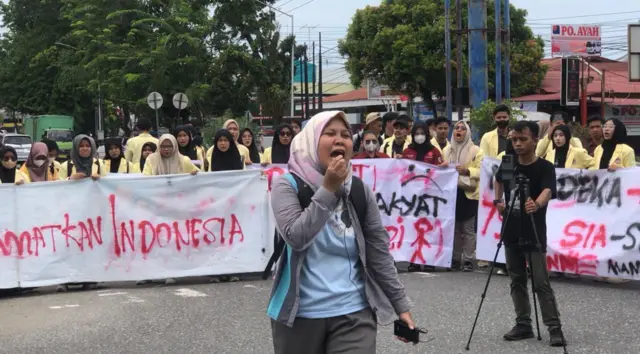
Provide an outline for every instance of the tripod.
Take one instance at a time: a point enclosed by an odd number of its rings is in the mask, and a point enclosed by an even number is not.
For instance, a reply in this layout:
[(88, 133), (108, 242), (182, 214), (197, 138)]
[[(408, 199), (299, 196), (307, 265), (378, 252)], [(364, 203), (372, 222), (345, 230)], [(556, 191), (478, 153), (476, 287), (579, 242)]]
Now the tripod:
[[(465, 350), (469, 351), (471, 342), (488, 289), (498, 255), (501, 248), (504, 242), (504, 237), (506, 226), (512, 213), (514, 208), (516, 195), (519, 195), (520, 213), (523, 213), (525, 209), (524, 206), (525, 202), (529, 197), (528, 185), (529, 181), (526, 177), (520, 175), (515, 178), (516, 188), (511, 196), (508, 211), (504, 218), (503, 223), (501, 227), (500, 236), (496, 251), (483, 292), (481, 295), (481, 301), (479, 305), (468, 341)], [(537, 290), (535, 286), (535, 281), (533, 271), (531, 271), (531, 277), (533, 298), (534, 310), (536, 320), (537, 334), (537, 339), (541, 340), (536, 294)], [(528, 214), (533, 227), (533, 231), (535, 238), (537, 251), (541, 249), (539, 238), (533, 214)], [(528, 259), (529, 267), (533, 268), (532, 255), (531, 249), (528, 253)], [(560, 322), (559, 315), (555, 301), (553, 301), (553, 307), (556, 317)], [(566, 341), (562, 334), (562, 342), (565, 354), (567, 354)], [(521, 232), (524, 227), (521, 220)], [(561, 325), (559, 322), (559, 327), (561, 330)]]

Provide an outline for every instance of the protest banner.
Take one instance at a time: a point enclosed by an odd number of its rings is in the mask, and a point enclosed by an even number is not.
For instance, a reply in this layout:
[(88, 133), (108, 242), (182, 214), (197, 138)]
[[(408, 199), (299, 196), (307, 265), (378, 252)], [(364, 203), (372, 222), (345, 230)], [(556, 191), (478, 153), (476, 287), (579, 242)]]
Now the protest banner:
[[(640, 173), (640, 168), (630, 168), (611, 172), (600, 170), (556, 169), (557, 187), (557, 198), (549, 203), (547, 214), (547, 257), (548, 268), (552, 271), (585, 275), (640, 279), (640, 217), (640, 183), (637, 178)], [(481, 199), (478, 212), (477, 253), (478, 259), (492, 261), (496, 251), (502, 220), (492, 203), (495, 198), (492, 182), (500, 162), (495, 159), (485, 158), (482, 163), (480, 193)], [(501, 249), (498, 261), (504, 263), (504, 255)]]
[[(456, 195), (458, 175), (454, 168), (441, 169), (434, 166), (414, 161), (395, 159), (364, 159), (362, 160), (352, 160), (352, 170), (354, 175), (360, 178), (371, 187), (376, 197), (383, 224), (390, 236), (390, 250), (395, 260), (442, 267), (450, 267), (452, 258)], [(286, 165), (271, 165), (263, 168), (270, 181), (288, 172)]]
[(267, 184), (260, 171), (229, 171), (195, 175), (159, 176), (104, 177), (97, 181), (90, 180), (37, 183), (19, 186), (0, 185), (0, 196), (5, 203), (0, 218), (0, 288), (44, 286), (72, 282), (126, 281), (254, 272), (262, 271), (270, 255), (265, 251), (272, 239), (273, 231), (267, 224), (256, 220), (269, 220)]

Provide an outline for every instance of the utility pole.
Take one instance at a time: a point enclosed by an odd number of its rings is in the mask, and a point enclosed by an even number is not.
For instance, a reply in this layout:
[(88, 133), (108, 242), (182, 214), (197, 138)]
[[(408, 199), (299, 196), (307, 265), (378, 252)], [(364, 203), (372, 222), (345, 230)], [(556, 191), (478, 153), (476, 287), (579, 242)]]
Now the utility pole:
[(510, 65), (510, 0), (504, 0), (504, 29), (505, 33), (504, 40), (504, 94), (505, 99), (510, 100), (511, 98), (511, 88)]
[(315, 41), (313, 41), (312, 44), (312, 112), (315, 116), (316, 112), (316, 68), (315, 45)]
[(458, 120), (462, 120), (464, 115), (464, 108), (462, 105), (462, 94), (461, 89), (464, 85), (463, 80), (463, 73), (464, 73), (462, 61), (463, 52), (462, 51), (462, 17), (461, 0), (456, 0), (456, 22), (457, 28), (456, 49), (457, 81), (457, 110)]
[(308, 80), (309, 82), (308, 73), (308, 60), (307, 51), (308, 47), (306, 43), (305, 42), (304, 60), (304, 64), (303, 68), (304, 72), (304, 104), (305, 110), (303, 119), (305, 119), (305, 120), (310, 118), (309, 113), (309, 91)]
[(319, 36), (319, 70), (318, 91), (318, 95), (319, 99), (318, 106), (318, 110), (321, 111), (323, 110), (323, 72), (322, 51), (322, 35), (320, 31)]
[(451, 0), (444, 0), (445, 6), (445, 51), (446, 61), (445, 65), (446, 69), (446, 115), (448, 120), (451, 121), (452, 119), (452, 86), (451, 63), (451, 45), (450, 12), (450, 4)]
[(502, 40), (501, 11), (501, 0), (495, 0), (494, 13), (495, 11), (495, 47), (496, 45), (495, 58), (495, 100), (496, 104), (500, 104), (502, 101), (502, 61), (501, 45)]

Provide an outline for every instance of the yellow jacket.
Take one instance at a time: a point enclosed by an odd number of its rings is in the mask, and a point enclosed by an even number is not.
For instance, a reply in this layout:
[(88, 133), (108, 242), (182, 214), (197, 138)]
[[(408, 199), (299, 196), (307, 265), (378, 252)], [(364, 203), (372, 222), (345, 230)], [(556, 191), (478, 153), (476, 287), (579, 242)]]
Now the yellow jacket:
[(440, 145), (437, 141), (435, 137), (430, 140), (430, 142), (431, 144), (438, 149), (443, 156), (444, 156), (444, 149), (445, 149), (447, 149), (450, 145), (450, 143), (447, 139), (445, 147), (446, 148), (442, 149), (441, 150)]
[[(553, 150), (553, 143), (546, 133), (543, 138), (538, 141), (536, 148), (536, 155), (544, 158), (547, 154)], [(572, 137), (570, 141), (570, 146), (577, 148), (583, 148), (582, 143), (579, 138)]]
[[(392, 136), (385, 139), (384, 140), (382, 146), (381, 146), (379, 151), (393, 158), (395, 157), (395, 155), (393, 151), (393, 141), (395, 140), (395, 136)], [(404, 143), (403, 150), (405, 149), (411, 144), (412, 140), (411, 135), (407, 135), (407, 136)]]
[[(15, 182), (23, 181), (26, 184), (31, 183), (32, 181), (28, 170), (25, 163), (23, 164), (20, 169), (16, 169), (15, 174)], [(50, 167), (47, 172), (47, 181), (55, 181), (59, 180), (58, 170), (53, 167), (53, 173)]]
[(264, 151), (260, 156), (261, 164), (271, 164), (272, 162), (272, 149), (273, 148), (269, 147), (264, 150)]
[[(72, 165), (72, 169), (69, 174), (68, 167), (71, 160), (66, 161), (60, 165), (60, 169), (58, 173), (60, 180), (67, 180), (71, 176), (77, 172), (76, 167)], [(101, 160), (94, 158), (92, 166), (92, 174), (97, 174), (101, 176), (106, 176), (108, 172), (105, 168)]]
[[(589, 155), (586, 149), (569, 146), (566, 158), (565, 165), (558, 168), (591, 169), (594, 162), (594, 158)], [(555, 163), (555, 159), (556, 149), (553, 149), (547, 153), (545, 159), (551, 163)]]
[(497, 158), (499, 155), (498, 151), (499, 149), (499, 145), (498, 130), (497, 128), (484, 134), (481, 139), (480, 145), (480, 149), (484, 152), (487, 157)]
[[(614, 164), (619, 165), (625, 168), (636, 167), (635, 154), (634, 149), (625, 144), (618, 144), (615, 149), (609, 162), (609, 166)], [(599, 169), (600, 163), (603, 153), (603, 149), (601, 145), (598, 145), (594, 151), (594, 161), (593, 165), (590, 169)]]
[[(245, 169), (247, 164), (251, 165), (252, 163), (250, 159), (250, 154), (248, 148), (241, 144), (236, 143), (236, 145), (240, 154), (241, 159), (244, 163), (243, 165), (243, 169)], [(207, 154), (206, 152), (208, 166), (211, 166), (211, 162), (212, 156), (214, 150), (214, 146), (213, 146), (208, 149)], [(272, 148), (268, 148), (269, 150)]]
[[(186, 156), (183, 156), (182, 166), (183, 168), (183, 173), (190, 173), (194, 171), (198, 171), (199, 169), (192, 163), (190, 158)], [(152, 165), (151, 161), (147, 158), (142, 174), (148, 176), (152, 176), (156, 175), (155, 172), (155, 166)]]
[[(484, 152), (478, 147), (476, 153), (472, 160), (469, 164), (465, 166), (469, 169), (469, 178), (472, 179), (476, 186), (475, 190), (471, 191), (464, 190), (465, 195), (468, 199), (473, 200), (479, 200), (479, 182), (480, 178), (481, 166), (484, 156)], [(449, 161), (449, 156), (451, 149), (449, 143), (443, 151), (443, 155), (444, 161)], [(464, 176), (458, 177), (460, 178)]]
[(159, 150), (158, 139), (154, 137), (147, 133), (142, 133), (135, 137), (131, 138), (127, 141), (125, 155), (126, 160), (133, 163), (136, 163), (140, 161), (142, 150), (143, 145), (148, 142), (155, 143)]
[[(139, 164), (136, 164), (126, 161), (123, 157), (118, 168), (118, 172), (116, 173), (140, 173), (139, 166)], [(106, 159), (104, 161), (103, 159), (103, 164), (107, 172), (110, 172), (111, 159)]]

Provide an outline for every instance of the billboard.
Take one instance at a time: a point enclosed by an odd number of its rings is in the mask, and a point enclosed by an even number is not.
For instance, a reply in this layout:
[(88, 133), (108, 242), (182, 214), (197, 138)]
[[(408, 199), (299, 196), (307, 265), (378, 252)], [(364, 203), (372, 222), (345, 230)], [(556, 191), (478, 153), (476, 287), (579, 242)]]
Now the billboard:
[(388, 86), (384, 85), (377, 84), (374, 80), (369, 79), (367, 82), (367, 89), (368, 99), (372, 100), (373, 99), (399, 100), (400, 96), (396, 93), (390, 90)]
[(552, 56), (601, 56), (601, 30), (600, 26), (594, 25), (577, 25), (552, 25), (551, 38)]

